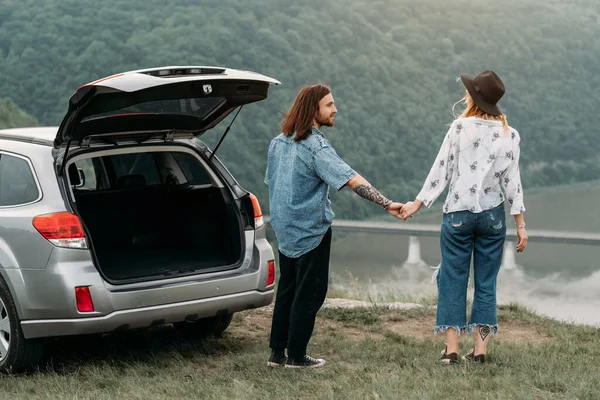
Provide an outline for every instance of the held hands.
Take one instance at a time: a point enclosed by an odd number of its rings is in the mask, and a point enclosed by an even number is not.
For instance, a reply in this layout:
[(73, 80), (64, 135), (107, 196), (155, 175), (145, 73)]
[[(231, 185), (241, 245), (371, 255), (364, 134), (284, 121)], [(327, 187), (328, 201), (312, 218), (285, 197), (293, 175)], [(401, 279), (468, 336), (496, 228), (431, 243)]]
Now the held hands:
[(397, 202), (392, 202), (386, 209), (389, 213), (395, 217), (405, 220), (411, 217), (417, 212), (418, 212), (422, 205), (422, 201), (416, 200), (413, 202), (409, 202), (405, 204)]
[(419, 211), (423, 203), (418, 200), (414, 200), (416, 201), (406, 203), (402, 208), (400, 211), (400, 213), (399, 217), (404, 220), (406, 220), (411, 217), (417, 212)]
[(401, 210), (404, 205), (401, 203), (396, 202), (392, 202), (386, 209), (390, 214), (398, 218), (401, 218), (400, 215)]

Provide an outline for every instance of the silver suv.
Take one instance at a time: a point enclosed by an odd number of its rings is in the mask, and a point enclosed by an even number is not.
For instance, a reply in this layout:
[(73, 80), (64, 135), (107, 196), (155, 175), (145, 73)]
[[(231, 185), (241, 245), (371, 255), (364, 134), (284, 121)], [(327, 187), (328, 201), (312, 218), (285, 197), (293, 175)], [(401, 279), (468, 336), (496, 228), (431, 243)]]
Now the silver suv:
[(250, 72), (214, 67), (167, 67), (122, 73), (80, 87), (70, 99), (66, 116), (59, 127), (0, 130), (0, 370), (17, 372), (40, 361), (44, 337), (110, 332), (114, 330), (168, 324), (220, 334), (227, 328), (234, 312), (271, 304), (275, 277), (274, 253), (266, 238), (261, 209), (255, 196), (243, 189), (214, 155), (219, 145), (211, 151), (198, 137), (244, 105), (266, 99), (270, 84), (280, 84), (272, 78)]

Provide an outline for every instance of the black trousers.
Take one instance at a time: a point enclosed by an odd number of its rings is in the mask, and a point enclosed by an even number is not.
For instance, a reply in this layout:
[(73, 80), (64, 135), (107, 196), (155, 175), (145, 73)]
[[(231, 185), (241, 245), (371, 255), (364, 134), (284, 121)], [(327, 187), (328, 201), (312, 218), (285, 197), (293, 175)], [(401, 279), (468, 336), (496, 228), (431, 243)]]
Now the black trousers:
[(329, 274), (329, 264), (332, 232), (330, 228), (326, 233), (318, 247), (297, 258), (289, 258), (279, 252), (280, 278), (274, 308), (270, 341), (270, 348), (275, 349), (288, 349), (288, 356), (292, 358), (300, 358), (306, 355), (306, 349), (313, 332), (316, 315), (323, 304), (327, 293)]

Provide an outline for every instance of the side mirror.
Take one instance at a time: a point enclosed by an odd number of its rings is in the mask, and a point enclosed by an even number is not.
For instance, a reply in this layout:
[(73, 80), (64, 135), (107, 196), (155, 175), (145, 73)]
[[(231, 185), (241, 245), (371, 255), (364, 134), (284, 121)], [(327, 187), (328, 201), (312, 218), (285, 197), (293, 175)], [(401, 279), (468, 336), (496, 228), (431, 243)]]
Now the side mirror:
[(84, 186), (85, 184), (85, 177), (84, 173), (82, 169), (78, 168), (74, 165), (72, 165), (69, 169), (69, 179), (72, 187), (75, 188), (80, 188)]

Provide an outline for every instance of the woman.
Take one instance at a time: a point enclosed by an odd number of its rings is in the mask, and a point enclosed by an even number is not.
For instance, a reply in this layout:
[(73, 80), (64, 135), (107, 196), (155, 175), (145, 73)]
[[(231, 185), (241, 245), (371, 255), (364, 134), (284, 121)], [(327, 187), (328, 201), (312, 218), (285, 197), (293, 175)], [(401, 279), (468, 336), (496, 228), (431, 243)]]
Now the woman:
[[(517, 252), (525, 251), (528, 239), (524, 219), (523, 191), (519, 172), (520, 138), (518, 132), (509, 126), (506, 117), (496, 104), (505, 93), (503, 82), (493, 71), (486, 70), (474, 78), (462, 74), (461, 80), (466, 88), (466, 94), (463, 100), (466, 106), (464, 112), (455, 119), (446, 135), (440, 150), (421, 191), (414, 202), (409, 202), (402, 208), (401, 217), (407, 219), (417, 212), (423, 204), (429, 208), (449, 183), (449, 192), (443, 207), (444, 212), (440, 239), (442, 258), (441, 266), (437, 277), (438, 287), (438, 302), (435, 332), (445, 333), (447, 347), (442, 353), (441, 362), (445, 364), (458, 363), (458, 341), (461, 330), (476, 334), (476, 346), (462, 358), (485, 363), (486, 348), (491, 335), (498, 332), (496, 308), (496, 280), (501, 265), (503, 249), (506, 233), (504, 205), (505, 196), (516, 224), (518, 237)], [(469, 325), (466, 320), (466, 296), (472, 255), (473, 257), (475, 293)]]

